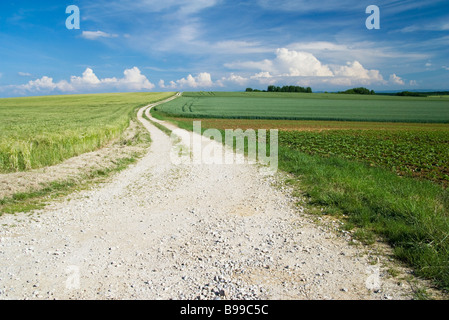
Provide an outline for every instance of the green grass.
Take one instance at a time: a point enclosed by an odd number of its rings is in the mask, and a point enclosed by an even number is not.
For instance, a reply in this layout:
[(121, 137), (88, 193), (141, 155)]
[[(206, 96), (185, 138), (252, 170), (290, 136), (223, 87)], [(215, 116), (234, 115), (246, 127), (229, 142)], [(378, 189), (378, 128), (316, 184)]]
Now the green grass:
[[(150, 122), (152, 124), (160, 130), (164, 132), (166, 135), (171, 136), (172, 132), (171, 130), (160, 124), (159, 123), (152, 120), (147, 116), (145, 112), (143, 114), (143, 118)], [(150, 112), (152, 111), (151, 109)]]
[(431, 279), (442, 288), (449, 289), (449, 243), (448, 239), (449, 231), (449, 192), (438, 185), (428, 181), (422, 181), (411, 178), (400, 177), (382, 168), (374, 168), (361, 163), (336, 157), (328, 157), (324, 158), (316, 155), (309, 155), (299, 151), (281, 147), (279, 151), (279, 161), (280, 169), (294, 174), (298, 177), (298, 190), (304, 190), (305, 195), (310, 199), (311, 204), (333, 209), (329, 212), (338, 212), (346, 216), (350, 223), (365, 230), (364, 233), (372, 232), (383, 237), (394, 249), (396, 257), (406, 262), (413, 267), (417, 275)]
[(371, 121), (398, 122), (449, 123), (449, 99), (432, 97), (424, 98), (408, 97), (350, 95), (324, 94), (280, 93), (254, 93), (199, 92), (195, 93), (184, 93), (182, 97), (157, 108), (157, 110), (173, 116), (211, 118), (260, 119), (319, 120)]
[(147, 104), (165, 99), (174, 93), (120, 93), (118, 94), (75, 95), (0, 99), (0, 172), (4, 173), (8, 172), (21, 171), (53, 165), (61, 162), (71, 157), (95, 150), (114, 140), (119, 139), (124, 131), (129, 125), (130, 120), (136, 117), (136, 110)]

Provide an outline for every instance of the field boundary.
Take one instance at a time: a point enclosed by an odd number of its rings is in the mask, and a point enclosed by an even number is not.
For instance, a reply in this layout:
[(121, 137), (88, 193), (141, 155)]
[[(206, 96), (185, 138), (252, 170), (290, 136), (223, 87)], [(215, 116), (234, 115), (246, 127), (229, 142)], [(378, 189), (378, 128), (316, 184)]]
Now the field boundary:
[(426, 121), (402, 120), (404, 119), (393, 120), (389, 119), (389, 120), (376, 119), (374, 120), (369, 118), (363, 119), (337, 118), (335, 117), (290, 117), (268, 116), (223, 116), (215, 115), (195, 114), (187, 113), (183, 114), (175, 113), (168, 113), (160, 110), (156, 110), (162, 114), (160, 115), (165, 115), (168, 117), (175, 117), (191, 119), (192, 118), (217, 119), (233, 119), (256, 120), (281, 120), (304, 121), (331, 121), (354, 122), (363, 122), (386, 123), (392, 123), (429, 124), (449, 124), (449, 120), (447, 121), (434, 121), (430, 120)]

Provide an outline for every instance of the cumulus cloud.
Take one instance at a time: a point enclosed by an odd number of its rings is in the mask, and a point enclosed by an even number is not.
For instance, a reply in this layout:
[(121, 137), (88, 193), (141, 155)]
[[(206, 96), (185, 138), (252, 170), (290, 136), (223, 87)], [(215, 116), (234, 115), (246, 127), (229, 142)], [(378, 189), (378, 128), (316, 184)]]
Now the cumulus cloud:
[(126, 69), (124, 72), (124, 78), (117, 80), (117, 87), (123, 87), (129, 90), (135, 90), (139, 91), (141, 90), (148, 89), (148, 90), (152, 89), (156, 86), (150, 82), (141, 72), (136, 66), (131, 69)]
[(312, 54), (307, 52), (291, 50), (284, 48), (280, 48), (275, 51), (276, 58), (272, 60), (267, 59), (260, 61), (251, 61), (231, 63), (225, 64), (226, 67), (233, 69), (260, 70), (262, 72), (268, 72), (276, 76), (318, 76), (316, 77), (333, 76), (328, 66), (324, 65)]
[(397, 74), (392, 74), (391, 76), (390, 74), (389, 82), (395, 85), (404, 85), (405, 83), (402, 78), (396, 75)]
[(191, 73), (185, 78), (180, 79), (175, 81), (170, 81), (170, 85), (165, 85), (162, 79), (158, 84), (163, 88), (179, 89), (190, 88), (206, 88), (215, 86), (220, 84), (212, 82), (211, 73), (204, 72), (192, 77)]
[(115, 38), (119, 36), (115, 34), (106, 33), (102, 31), (83, 31), (81, 37), (82, 37), (89, 40), (96, 40), (100, 38)]
[(384, 80), (382, 76), (378, 70), (369, 70), (364, 68), (360, 62), (355, 61), (353, 62), (349, 62), (344, 66), (337, 66), (333, 68), (334, 76), (336, 79), (349, 80), (350, 83), (355, 82), (359, 82), (363, 84), (369, 84), (375, 82), (383, 82)]
[(230, 74), (230, 75), (226, 77), (222, 77), (221, 79), (217, 81), (217, 83), (220, 87), (224, 87), (228, 84), (237, 84), (241, 86), (242, 86), (248, 83), (249, 79), (233, 73)]
[(18, 89), (22, 89), (27, 91), (36, 92), (41, 92), (52, 91), (56, 89), (63, 91), (68, 90), (70, 91), (71, 89), (70, 85), (65, 81), (61, 81), (57, 83), (54, 82), (52, 77), (44, 76), (42, 78), (34, 80), (29, 81), (28, 83), (24, 85), (18, 86)]
[(358, 61), (347, 62), (345, 65), (328, 65), (323, 63), (310, 52), (292, 50), (285, 48), (280, 48), (275, 51), (276, 58), (272, 59), (267, 59), (260, 61), (253, 61), (229, 63), (224, 66), (234, 69), (259, 71), (249, 77), (250, 79), (258, 81), (263, 84), (277, 83), (277, 81), (291, 82), (303, 80), (312, 83), (328, 83), (340, 85), (366, 84), (379, 83), (386, 83), (379, 71), (367, 69)]
[(94, 86), (100, 84), (101, 82), (95, 74), (91, 68), (86, 68), (81, 77), (73, 76), (72, 76), (70, 81), (72, 85), (76, 87), (89, 86)]
[(332, 76), (332, 73), (328, 66), (324, 65), (314, 56), (311, 53), (298, 51), (289, 50), (285, 48), (281, 48), (276, 50), (276, 58), (273, 62), (274, 71), (278, 73), (282, 76), (308, 76), (323, 77)]
[(141, 72), (137, 67), (124, 70), (124, 78), (109, 78), (99, 79), (91, 68), (86, 68), (86, 69), (81, 76), (71, 76), (70, 81), (64, 80), (57, 82), (56, 83), (52, 77), (44, 76), (39, 79), (29, 81), (27, 84), (16, 86), (14, 88), (20, 91), (39, 92), (51, 92), (56, 90), (63, 92), (78, 92), (98, 90), (106, 90), (133, 91), (150, 90), (155, 87)]
[(161, 79), (158, 84), (159, 87), (162, 88), (166, 88), (165, 81)]

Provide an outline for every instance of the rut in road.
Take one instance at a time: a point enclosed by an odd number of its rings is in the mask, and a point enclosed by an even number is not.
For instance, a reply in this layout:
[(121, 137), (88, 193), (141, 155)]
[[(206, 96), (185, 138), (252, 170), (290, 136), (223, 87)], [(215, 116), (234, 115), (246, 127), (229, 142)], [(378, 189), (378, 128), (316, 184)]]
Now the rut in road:
[[(262, 174), (258, 165), (242, 164), (237, 165), (175, 164), (170, 156), (174, 141), (141, 116), (147, 107), (139, 111), (138, 118), (150, 132), (153, 142), (147, 154), (140, 161), (93, 189), (79, 192), (30, 215), (2, 216), (0, 236), (0, 299), (391, 299), (408, 299), (413, 291), (407, 283), (398, 284), (397, 280), (387, 276), (383, 263), (372, 265), (372, 257), (365, 247), (349, 245), (347, 239), (330, 230), (327, 224), (319, 225), (298, 206), (287, 187), (282, 187), (283, 173), (271, 176)], [(171, 129), (176, 128), (171, 124), (159, 121)]]

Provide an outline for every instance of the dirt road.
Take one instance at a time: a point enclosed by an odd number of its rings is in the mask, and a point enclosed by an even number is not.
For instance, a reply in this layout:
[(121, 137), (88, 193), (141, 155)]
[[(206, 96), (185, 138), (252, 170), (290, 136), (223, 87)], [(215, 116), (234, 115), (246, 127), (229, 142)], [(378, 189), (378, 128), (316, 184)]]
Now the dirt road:
[(82, 191), (32, 214), (5, 215), (0, 218), (0, 299), (408, 299), (413, 294), (408, 283), (390, 277), (382, 260), (374, 265), (375, 256), (366, 248), (349, 244), (348, 239), (330, 230), (328, 223), (317, 224), (302, 208), (297, 206), (288, 189), (282, 186), (283, 175), (279, 173), (273, 176), (261, 174), (258, 165), (177, 164), (171, 161), (172, 140), (141, 116), (147, 107), (140, 110), (138, 118), (150, 132), (153, 142), (147, 154), (138, 163), (91, 190)]

